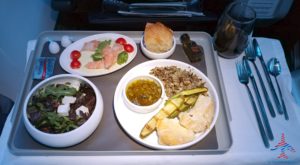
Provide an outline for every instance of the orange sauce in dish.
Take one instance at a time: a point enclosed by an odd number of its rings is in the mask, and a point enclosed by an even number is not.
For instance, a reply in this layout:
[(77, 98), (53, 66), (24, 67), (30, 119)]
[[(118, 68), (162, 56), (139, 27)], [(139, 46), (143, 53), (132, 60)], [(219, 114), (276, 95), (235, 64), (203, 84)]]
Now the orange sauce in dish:
[(139, 80), (135, 80), (129, 83), (126, 89), (126, 95), (129, 100), (133, 103), (140, 106), (147, 106), (151, 105), (161, 98), (162, 93), (162, 89), (160, 85), (153, 80), (145, 79), (137, 79)]

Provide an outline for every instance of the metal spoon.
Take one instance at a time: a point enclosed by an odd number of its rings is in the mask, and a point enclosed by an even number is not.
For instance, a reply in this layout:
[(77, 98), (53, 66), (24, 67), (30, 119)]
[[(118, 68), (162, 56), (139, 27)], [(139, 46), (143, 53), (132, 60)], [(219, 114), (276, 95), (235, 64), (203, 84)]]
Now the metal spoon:
[(271, 75), (275, 77), (275, 79), (279, 93), (281, 99), (281, 103), (283, 108), (284, 115), (286, 120), (290, 120), (289, 119), (286, 108), (283, 98), (279, 85), (277, 80), (277, 76), (281, 73), (281, 66), (278, 59), (276, 58), (271, 58), (268, 62), (268, 70)]

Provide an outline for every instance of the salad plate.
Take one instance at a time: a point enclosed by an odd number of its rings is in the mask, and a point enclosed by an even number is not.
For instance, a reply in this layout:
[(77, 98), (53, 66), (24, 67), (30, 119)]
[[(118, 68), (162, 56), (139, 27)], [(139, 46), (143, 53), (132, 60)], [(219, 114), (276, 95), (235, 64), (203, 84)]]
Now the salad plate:
[[(201, 71), (194, 67), (186, 63), (179, 61), (168, 59), (160, 59), (156, 60), (153, 60), (142, 63), (136, 66), (127, 72), (118, 83), (114, 96), (114, 109), (116, 117), (119, 123), (125, 132), (133, 139), (139, 143), (147, 147), (155, 149), (171, 150), (176, 149), (183, 149), (191, 146), (197, 143), (207, 136), (213, 128), (217, 120), (219, 112), (219, 102), (218, 95), (211, 81)], [(167, 66), (175, 66), (181, 69), (186, 70), (191, 72), (197, 76), (204, 81), (205, 85), (204, 85), (208, 90), (208, 95), (212, 98), (214, 105), (214, 115), (212, 121), (207, 129), (203, 132), (195, 134), (195, 138), (191, 141), (187, 143), (183, 144), (175, 145), (165, 145), (159, 144), (157, 132), (155, 131), (146, 138), (141, 138), (140, 133), (143, 128), (148, 121), (163, 107), (165, 102), (168, 98), (166, 96), (160, 106), (153, 111), (149, 113), (144, 114), (135, 112), (129, 109), (126, 105), (124, 101), (124, 96), (122, 93), (126, 86), (126, 82), (136, 76), (141, 75), (145, 75), (149, 74), (152, 69), (156, 67), (164, 67)]]
[[(93, 35), (77, 40), (66, 48), (61, 54), (59, 60), (60, 65), (65, 71), (69, 73), (87, 77), (105, 75), (113, 72), (118, 70), (122, 68), (131, 62), (135, 57), (137, 53), (137, 46), (133, 39), (127, 36), (115, 33), (103, 33), (99, 34)], [(108, 46), (114, 50), (117, 45), (121, 45), (121, 49), (117, 50), (119, 51), (114, 59), (109, 66), (106, 66), (106, 56), (102, 57), (104, 53), (105, 49), (100, 43), (109, 42)], [(121, 52), (126, 52), (127, 56), (120, 64), (118, 56), (119, 58)], [(75, 51), (79, 52), (80, 56), (75, 59), (76, 63), (74, 68), (73, 62), (75, 58), (71, 55)], [(103, 64), (99, 64), (98, 65), (103, 65), (103, 67), (98, 67), (94, 65), (90, 65), (89, 63), (97, 62), (101, 62), (103, 59)], [(96, 60), (95, 57), (95, 53), (98, 53)], [(119, 42), (119, 39), (122, 38), (123, 41)], [(90, 48), (94, 46), (91, 50)]]
[[(23, 108), (23, 120), (25, 127), (30, 135), (36, 140), (45, 145), (53, 147), (68, 147), (82, 142), (92, 134), (98, 126), (102, 118), (103, 112), (103, 100), (101, 92), (95, 84), (86, 78), (78, 75), (70, 74), (59, 74), (46, 79), (37, 84), (29, 93), (26, 98)], [(85, 107), (87, 111), (81, 111)], [(86, 112), (88, 114), (81, 115)], [(72, 109), (73, 109), (73, 117), (72, 116)], [(77, 110), (76, 114), (74, 114)]]

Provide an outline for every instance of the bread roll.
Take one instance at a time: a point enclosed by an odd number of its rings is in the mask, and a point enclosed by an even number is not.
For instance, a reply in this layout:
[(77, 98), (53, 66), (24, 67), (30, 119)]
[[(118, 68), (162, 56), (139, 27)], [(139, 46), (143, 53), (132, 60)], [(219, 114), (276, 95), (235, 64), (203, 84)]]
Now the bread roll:
[(189, 142), (193, 140), (195, 135), (194, 134), (192, 130), (189, 130), (185, 128), (180, 125), (178, 120), (176, 119), (172, 119), (164, 118), (157, 123), (157, 132), (159, 140), (159, 144), (164, 145), (170, 145), (168, 146), (175, 145), (184, 144)]
[(161, 53), (166, 52), (172, 48), (173, 44), (173, 32), (172, 30), (161, 23), (159, 22), (155, 23), (147, 23), (145, 28), (144, 37), (144, 43), (146, 47), (149, 51), (157, 53)]

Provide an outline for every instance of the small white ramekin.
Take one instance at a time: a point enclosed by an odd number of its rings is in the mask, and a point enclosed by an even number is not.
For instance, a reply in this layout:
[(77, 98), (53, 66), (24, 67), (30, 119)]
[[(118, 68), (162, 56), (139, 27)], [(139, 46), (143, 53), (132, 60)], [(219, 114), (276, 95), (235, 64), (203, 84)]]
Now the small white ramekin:
[[(140, 76), (136, 76), (128, 80), (123, 91), (124, 101), (127, 107), (131, 110), (135, 112), (145, 114), (145, 113), (149, 113), (153, 111), (158, 108), (161, 104), (165, 95), (163, 83), (156, 77), (151, 75), (138, 75)], [(159, 99), (154, 103), (150, 105), (146, 106), (143, 106), (137, 105), (131, 102), (128, 98), (126, 94), (126, 91), (129, 84), (134, 81), (135, 81), (139, 79), (148, 79), (152, 80), (160, 86), (162, 91), (161, 90), (161, 95)]]
[(140, 45), (141, 45), (141, 49), (145, 56), (146, 55), (148, 58), (153, 59), (165, 59), (169, 57), (174, 53), (176, 46), (176, 40), (174, 36), (173, 37), (173, 44), (172, 48), (167, 51), (168, 52), (158, 53), (152, 52), (147, 49), (144, 42), (144, 37), (142, 37)]

